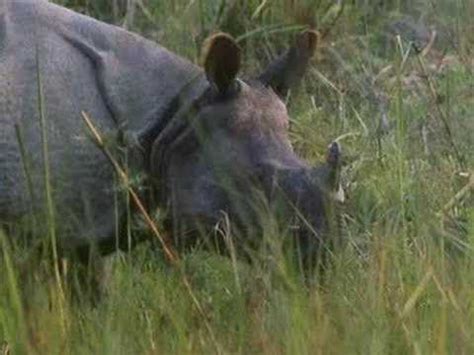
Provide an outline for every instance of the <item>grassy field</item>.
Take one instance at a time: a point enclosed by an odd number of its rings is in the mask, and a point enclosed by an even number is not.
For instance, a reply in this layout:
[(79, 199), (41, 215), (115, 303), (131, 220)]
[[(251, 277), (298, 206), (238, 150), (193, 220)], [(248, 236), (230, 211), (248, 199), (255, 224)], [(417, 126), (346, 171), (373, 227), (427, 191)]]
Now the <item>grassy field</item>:
[[(470, 0), (365, 1), (287, 0), (137, 0), (134, 8), (119, 0), (63, 0), (58, 3), (137, 32), (198, 63), (202, 41), (218, 28), (237, 37), (245, 53), (245, 73), (255, 73), (288, 44), (296, 33), (310, 24), (324, 35), (304, 85), (290, 96), (291, 134), (295, 149), (310, 162), (322, 161), (327, 144), (338, 137), (344, 148), (345, 160), (343, 179), (348, 199), (344, 208), (344, 242), (332, 255), (328, 267), (311, 288), (275, 242), (251, 264), (199, 249), (182, 256), (189, 285), (183, 283), (181, 271), (167, 266), (158, 247), (145, 243), (128, 253), (113, 255), (107, 262), (108, 271), (107, 290), (99, 303), (93, 305), (88, 297), (70, 297), (71, 281), (58, 279), (48, 260), (37, 262), (21, 277), (30, 250), (13, 245), (0, 230), (0, 354), (192, 354), (196, 353), (339, 354), (474, 354), (474, 215), (472, 190), (474, 175), (474, 2)], [(270, 227), (262, 238), (279, 240)]]

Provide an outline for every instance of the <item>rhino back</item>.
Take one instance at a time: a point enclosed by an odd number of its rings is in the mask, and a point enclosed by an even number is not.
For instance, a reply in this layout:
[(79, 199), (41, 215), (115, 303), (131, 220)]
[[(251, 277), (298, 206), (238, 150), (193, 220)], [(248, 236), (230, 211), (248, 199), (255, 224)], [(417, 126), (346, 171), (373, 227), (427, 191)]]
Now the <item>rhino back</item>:
[[(153, 119), (160, 119), (160, 113), (191, 77), (199, 73), (197, 68), (162, 48), (135, 35), (43, 1), (7, 0), (1, 26), (0, 63), (0, 221), (15, 218), (30, 211), (31, 206), (39, 210), (44, 206), (44, 170), (39, 111), (38, 82), (43, 90), (43, 108), (50, 161), (51, 183), (54, 193), (54, 201), (58, 214), (58, 223), (66, 229), (67, 245), (74, 246), (82, 244), (90, 238), (107, 238), (114, 237), (116, 196), (113, 171), (103, 155), (89, 139), (81, 118), (81, 111), (87, 111), (104, 135), (114, 136), (119, 126), (138, 132)], [(19, 127), (22, 133), (26, 154), (22, 157), (14, 126)], [(28, 192), (25, 165), (31, 177), (33, 192)]]

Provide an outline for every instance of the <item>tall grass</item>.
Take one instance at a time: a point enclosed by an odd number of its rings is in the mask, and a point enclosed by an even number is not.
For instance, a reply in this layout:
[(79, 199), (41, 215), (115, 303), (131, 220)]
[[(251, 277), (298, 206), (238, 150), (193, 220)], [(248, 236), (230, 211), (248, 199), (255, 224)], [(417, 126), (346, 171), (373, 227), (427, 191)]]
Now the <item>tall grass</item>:
[[(246, 72), (256, 73), (287, 44), (294, 33), (309, 24), (327, 32), (304, 86), (290, 96), (291, 136), (297, 152), (313, 163), (322, 159), (328, 141), (340, 137), (346, 159), (343, 177), (349, 200), (344, 208), (345, 243), (333, 253), (329, 265), (309, 289), (281, 244), (281, 239), (271, 222), (262, 233), (267, 245), (251, 264), (234, 257), (225, 257), (199, 249), (182, 256), (186, 275), (203, 311), (197, 310), (179, 271), (167, 266), (160, 251), (147, 242), (126, 254), (118, 253), (107, 259), (107, 292), (98, 304), (67, 298), (68, 280), (58, 280), (67, 287), (63, 296), (52, 265), (38, 260), (25, 262), (30, 251), (0, 230), (0, 354), (33, 353), (50, 354), (213, 353), (217, 350), (224, 353), (358, 354), (474, 354), (474, 208), (468, 185), (474, 161), (473, 34), (471, 21), (474, 5), (469, 0), (407, 1), (358, 1), (346, 2), (343, 13), (332, 23), (339, 10), (334, 2), (310, 0), (240, 1), (138, 1), (133, 17), (125, 25), (198, 62), (201, 42), (210, 32), (222, 28), (240, 39), (246, 58)], [(453, 47), (442, 41), (423, 57), (411, 48), (408, 37), (385, 36), (387, 23), (407, 12), (417, 19), (437, 25), (441, 36), (452, 36)], [(124, 1), (56, 1), (75, 9), (123, 26), (128, 11)], [(207, 325), (211, 327), (215, 340), (210, 335)]]

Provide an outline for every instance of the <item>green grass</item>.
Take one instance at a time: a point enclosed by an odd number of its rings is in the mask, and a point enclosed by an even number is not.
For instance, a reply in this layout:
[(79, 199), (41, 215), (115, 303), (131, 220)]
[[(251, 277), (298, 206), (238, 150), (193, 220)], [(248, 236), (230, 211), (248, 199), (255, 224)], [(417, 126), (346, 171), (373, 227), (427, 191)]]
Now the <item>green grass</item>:
[[(304, 86), (290, 96), (291, 136), (296, 150), (310, 162), (322, 161), (327, 143), (341, 136), (346, 162), (343, 176), (349, 199), (344, 207), (345, 243), (333, 253), (330, 264), (316, 284), (309, 291), (277, 241), (250, 264), (201, 250), (183, 255), (185, 271), (202, 310), (197, 311), (179, 272), (166, 265), (160, 252), (146, 242), (129, 253), (110, 256), (106, 296), (94, 306), (89, 299), (71, 296), (74, 277), (58, 281), (54, 265), (46, 260), (38, 261), (29, 247), (14, 243), (0, 230), (0, 354), (139, 354), (182, 353), (397, 354), (474, 354), (474, 222), (473, 195), (465, 194), (442, 218), (437, 214), (468, 182), (465, 173), (473, 172), (474, 152), (474, 41), (472, 21), (474, 6), (469, 0), (407, 1), (398, 0), (375, 6), (376, 1), (356, 1), (346, 7), (320, 47)], [(138, 8), (130, 28), (197, 62), (201, 43), (208, 34), (220, 28), (241, 39), (247, 73), (254, 73), (287, 44), (296, 30), (312, 22), (322, 31), (330, 26), (338, 10), (327, 1), (306, 0), (244, 1), (179, 0), (175, 1), (143, 1), (146, 12)], [(404, 10), (452, 31), (456, 46), (436, 47), (421, 61), (414, 52), (405, 57), (409, 43), (383, 39), (384, 19), (395, 17)], [(110, 22), (122, 24), (125, 14), (121, 9), (112, 14), (112, 1), (56, 1)], [(444, 47), (450, 63), (442, 71), (431, 69), (439, 61)], [(382, 111), (387, 115), (391, 129), (382, 135), (379, 128)], [(268, 240), (279, 240), (271, 228), (264, 233)]]

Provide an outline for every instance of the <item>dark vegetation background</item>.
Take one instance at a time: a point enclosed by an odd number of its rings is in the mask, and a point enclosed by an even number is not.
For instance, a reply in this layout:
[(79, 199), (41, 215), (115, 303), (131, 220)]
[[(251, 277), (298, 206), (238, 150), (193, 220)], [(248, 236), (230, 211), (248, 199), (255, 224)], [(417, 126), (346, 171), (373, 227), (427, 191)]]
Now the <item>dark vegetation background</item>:
[[(28, 252), (12, 247), (0, 231), (0, 354), (21, 353), (111, 353), (246, 353), (343, 354), (357, 353), (474, 354), (474, 261), (473, 183), (474, 143), (474, 2), (470, 0), (364, 0), (342, 1), (314, 0), (109, 0), (57, 0), (64, 6), (137, 32), (198, 63), (204, 38), (216, 30), (227, 31), (237, 38), (244, 51), (246, 74), (256, 73), (289, 44), (296, 33), (309, 26), (320, 31), (323, 38), (303, 86), (290, 94), (291, 134), (296, 150), (310, 162), (322, 161), (327, 144), (337, 137), (344, 147), (345, 161), (343, 180), (348, 199), (344, 208), (345, 243), (331, 255), (331, 263), (316, 285), (308, 289), (282, 249), (277, 230), (268, 229), (261, 238), (268, 242), (259, 259), (250, 264), (200, 250), (184, 255), (185, 270), (200, 308), (199, 312), (179, 274), (165, 265), (159, 252), (145, 243), (129, 253), (115, 255), (108, 263), (107, 293), (98, 305), (63, 297), (73, 285), (66, 279), (59, 288), (50, 263), (43, 262), (28, 275), (27, 282), (20, 278), (18, 271)], [(20, 295), (28, 293), (27, 302)]]

